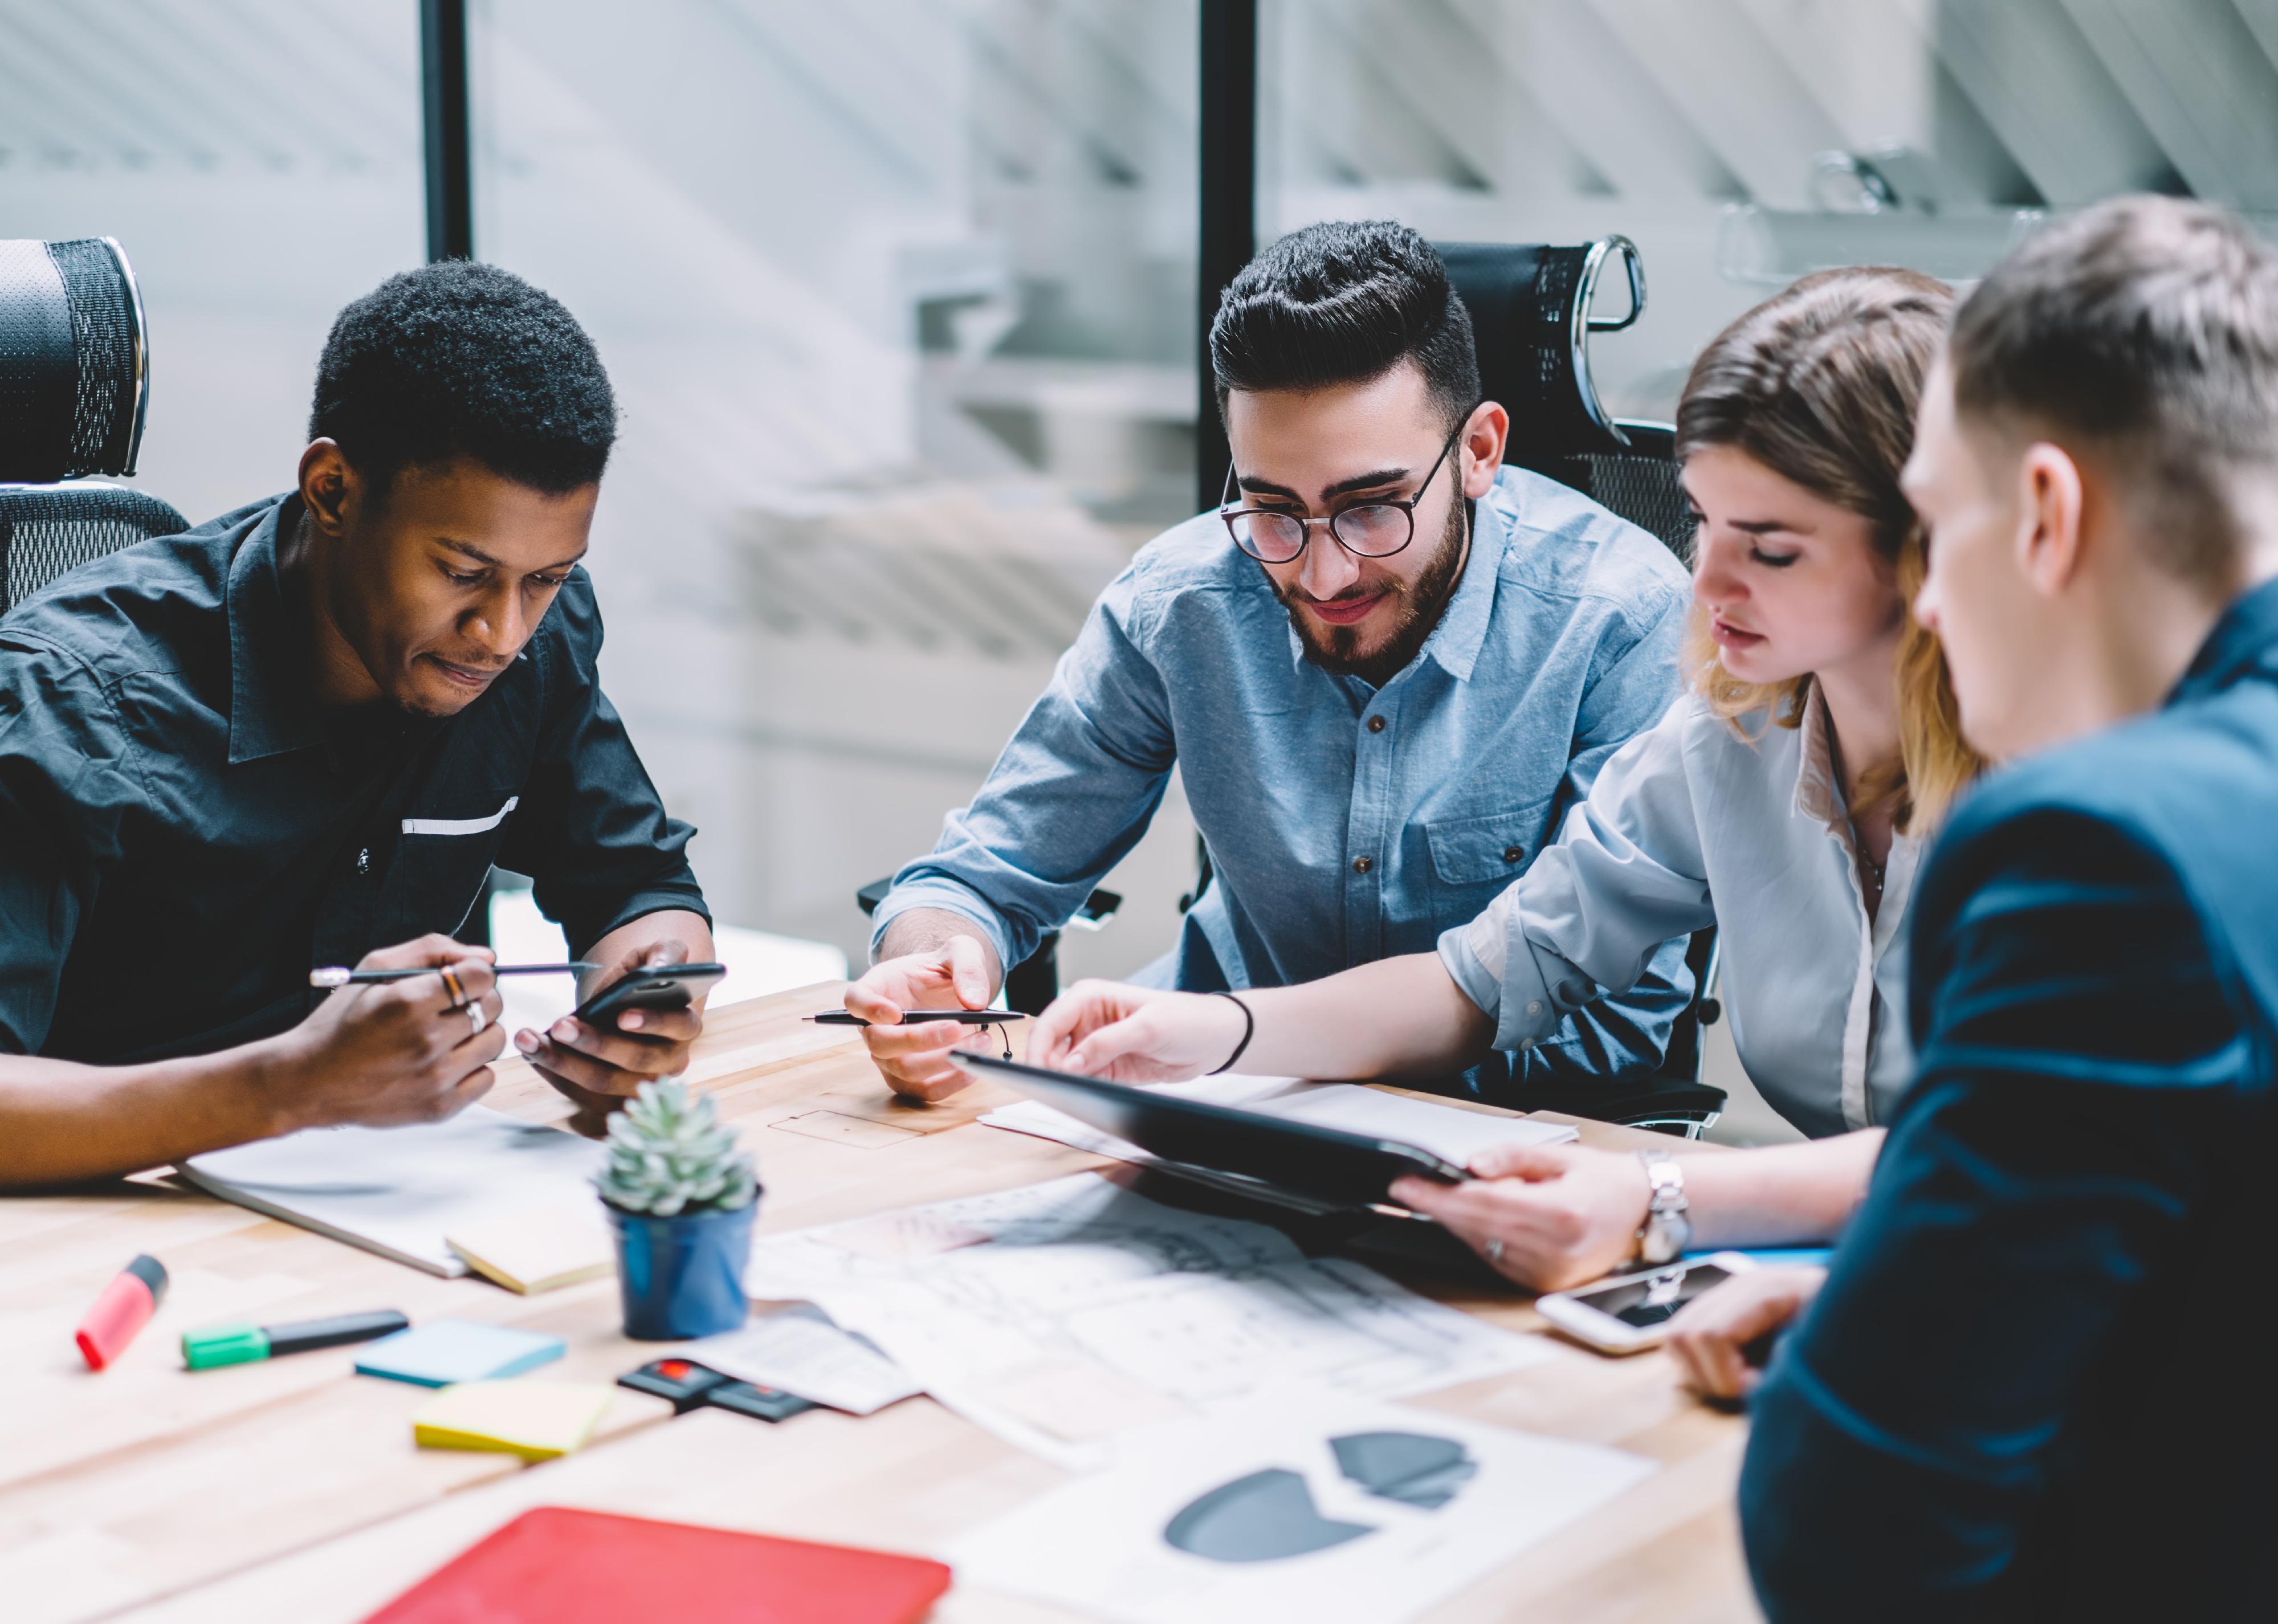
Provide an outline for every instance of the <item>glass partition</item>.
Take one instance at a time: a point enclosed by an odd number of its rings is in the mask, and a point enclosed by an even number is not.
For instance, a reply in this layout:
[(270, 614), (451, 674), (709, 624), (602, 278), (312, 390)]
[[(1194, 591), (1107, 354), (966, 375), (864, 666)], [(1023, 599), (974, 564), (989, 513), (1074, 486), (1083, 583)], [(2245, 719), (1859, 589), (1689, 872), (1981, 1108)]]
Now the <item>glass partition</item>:
[(0, 0), (0, 238), (116, 237), (139, 277), (150, 333), (151, 396), (135, 484), (180, 508), (194, 523), (293, 484), (317, 359), (332, 319), (343, 304), (424, 257), (417, 6), (351, 0), (237, 0), (227, 7), (175, 0)]
[[(824, 7), (786, 0), (490, 0), (471, 9), (477, 252), (555, 292), (592, 330), (621, 393), (624, 435), (605, 485), (591, 562), (611, 629), (605, 674), (671, 807), (700, 825), (697, 865), (723, 918), (860, 949), (868, 937), (852, 892), (933, 843), (942, 812), (969, 798), (1101, 587), (1150, 533), (1187, 515), (1193, 478), (1196, 19), (1193, 0), (854, 0)], [(1135, 900), (1113, 929), (1070, 946), (1072, 968), (1129, 969), (1170, 943), (1176, 892), (1191, 884), (1192, 836), (1175, 804), (1117, 881)]]
[(2190, 193), (2258, 215), (2278, 217), (2278, 10), (2226, 0), (2164, 0), (2157, 5), (2030, 0), (1262, 0), (1260, 61), (1259, 240), (1316, 219), (1390, 215), (1446, 240), (1575, 242), (1620, 233), (1643, 249), (1652, 298), (1644, 320), (1592, 346), (1598, 388), (1615, 416), (1668, 419), (1693, 354), (1725, 321), (1806, 271), (1838, 263), (1900, 263), (1960, 281), (1975, 278), (2045, 215), (2132, 189)]

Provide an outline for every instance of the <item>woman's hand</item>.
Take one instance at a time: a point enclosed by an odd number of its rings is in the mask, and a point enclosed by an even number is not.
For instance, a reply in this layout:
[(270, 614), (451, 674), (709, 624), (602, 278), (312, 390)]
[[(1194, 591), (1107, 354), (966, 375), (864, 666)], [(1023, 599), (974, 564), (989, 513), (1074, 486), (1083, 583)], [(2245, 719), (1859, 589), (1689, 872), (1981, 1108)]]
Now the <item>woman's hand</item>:
[(1751, 1395), (1762, 1378), (1762, 1364), (1749, 1361), (1749, 1346), (1792, 1322), (1813, 1299), (1826, 1278), (1826, 1269), (1815, 1267), (1778, 1267), (1753, 1269), (1738, 1275), (1689, 1303), (1671, 1320), (1666, 1345), (1679, 1363), (1686, 1384), (1708, 1399), (1740, 1400)]
[(1471, 1163), (1475, 1180), (1452, 1186), (1411, 1176), (1394, 1182), (1391, 1199), (1442, 1223), (1507, 1277), (1537, 1291), (1560, 1290), (1600, 1277), (1630, 1260), (1650, 1201), (1650, 1184), (1634, 1155), (1567, 1145), (1502, 1147), (1487, 1152)]
[(1028, 1035), (1027, 1064), (1135, 1083), (1185, 1080), (1224, 1064), (1242, 1041), (1248, 1024), (1243, 1010), (1227, 998), (1089, 980), (1079, 981), (1048, 1007)]

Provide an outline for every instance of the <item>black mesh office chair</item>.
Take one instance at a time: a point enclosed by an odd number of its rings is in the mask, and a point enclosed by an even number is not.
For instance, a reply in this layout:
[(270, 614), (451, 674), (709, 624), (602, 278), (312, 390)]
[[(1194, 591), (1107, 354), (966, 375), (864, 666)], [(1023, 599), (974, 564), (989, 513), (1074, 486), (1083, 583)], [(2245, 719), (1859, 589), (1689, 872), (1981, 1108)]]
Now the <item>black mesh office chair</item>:
[[(1588, 350), (1590, 334), (1630, 327), (1647, 308), (1642, 256), (1628, 238), (1611, 236), (1582, 245), (1445, 243), (1437, 245), (1472, 318), (1484, 396), (1503, 405), (1512, 419), (1506, 460), (1566, 484), (1659, 538), (1682, 562), (1690, 563), (1693, 526), (1678, 477), (1672, 425), (1614, 418), (1603, 407), (1592, 377)], [(1589, 1084), (1528, 1087), (1511, 1102), (1697, 1138), (1724, 1109), (1724, 1093), (1701, 1082), (1704, 1026), (1719, 1019), (1715, 931), (1696, 933), (1686, 953), (1696, 987), (1694, 1001), (1676, 1022), (1663, 1065), (1656, 1071)], [(1617, 258), (1627, 277), (1630, 309), (1616, 317), (1592, 314), (1601, 276)]]
[[(1634, 324), (1647, 306), (1642, 256), (1628, 238), (1611, 236), (1579, 246), (1444, 243), (1437, 245), (1472, 318), (1484, 397), (1502, 404), (1512, 418), (1506, 459), (1566, 484), (1661, 538), (1682, 561), (1690, 561), (1693, 526), (1676, 474), (1672, 425), (1611, 417), (1599, 399), (1589, 365), (1588, 339), (1593, 332), (1619, 331)], [(1618, 317), (1591, 313), (1601, 273), (1615, 258), (1626, 271), (1630, 309)]]
[(110, 238), (67, 241), (0, 240), (0, 614), (72, 568), (137, 542), (189, 528), (180, 513), (154, 497), (103, 481), (134, 473), (148, 397), (147, 340), (139, 290), (122, 249)]

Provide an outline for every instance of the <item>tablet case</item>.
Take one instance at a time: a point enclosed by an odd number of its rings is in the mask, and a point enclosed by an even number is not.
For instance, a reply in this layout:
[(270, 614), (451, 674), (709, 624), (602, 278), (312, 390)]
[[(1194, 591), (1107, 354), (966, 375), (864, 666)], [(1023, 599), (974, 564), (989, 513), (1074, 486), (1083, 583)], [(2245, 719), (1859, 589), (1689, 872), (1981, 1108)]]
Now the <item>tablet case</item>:
[(939, 1562), (877, 1552), (560, 1507), (537, 1507), (523, 1513), (365, 1620), (363, 1624), (622, 1624), (639, 1619), (670, 1624), (918, 1624), (949, 1586), (952, 1570)]
[(1388, 1186), (1398, 1177), (1415, 1175), (1449, 1183), (1467, 1179), (1470, 1173), (1423, 1147), (1331, 1127), (970, 1053), (952, 1052), (951, 1061), (1156, 1155), (1171, 1171), (1201, 1170), (1258, 1184), (1261, 1195), (1276, 1189), (1342, 1208), (1364, 1208), (1388, 1201)]

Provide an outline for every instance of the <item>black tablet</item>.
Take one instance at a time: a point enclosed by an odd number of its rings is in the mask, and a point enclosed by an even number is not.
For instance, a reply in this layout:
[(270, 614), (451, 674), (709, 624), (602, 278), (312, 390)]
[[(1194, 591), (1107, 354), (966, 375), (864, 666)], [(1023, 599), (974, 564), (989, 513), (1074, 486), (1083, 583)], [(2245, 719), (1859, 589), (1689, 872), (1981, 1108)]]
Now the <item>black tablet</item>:
[(1419, 1147), (1262, 1113), (959, 1051), (951, 1054), (952, 1061), (1170, 1162), (1239, 1176), (1345, 1206), (1360, 1207), (1387, 1201), (1388, 1186), (1400, 1176), (1415, 1175), (1449, 1183), (1468, 1179), (1470, 1172)]

